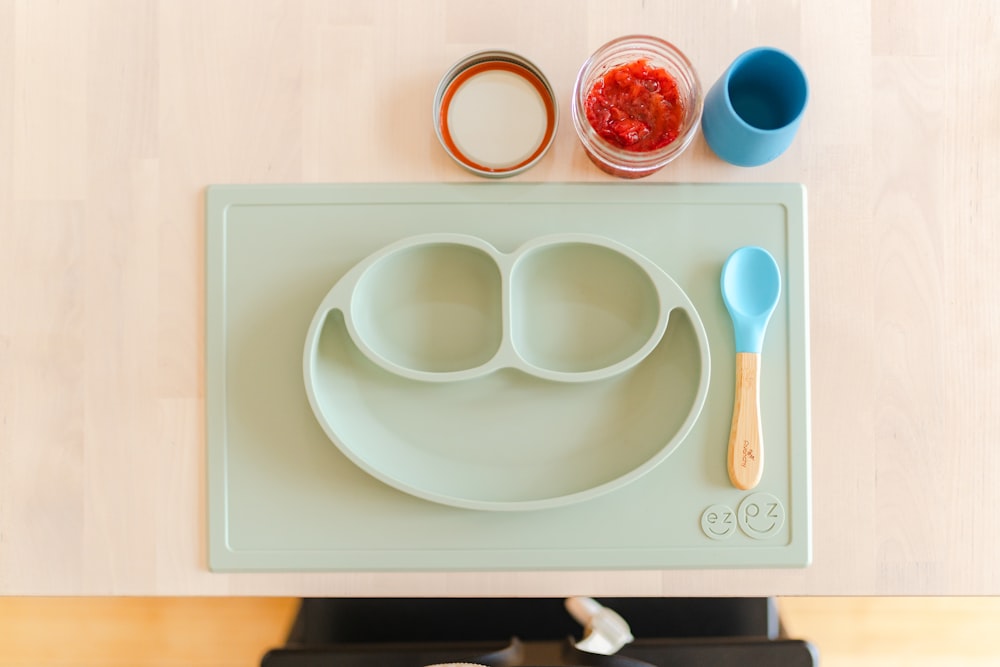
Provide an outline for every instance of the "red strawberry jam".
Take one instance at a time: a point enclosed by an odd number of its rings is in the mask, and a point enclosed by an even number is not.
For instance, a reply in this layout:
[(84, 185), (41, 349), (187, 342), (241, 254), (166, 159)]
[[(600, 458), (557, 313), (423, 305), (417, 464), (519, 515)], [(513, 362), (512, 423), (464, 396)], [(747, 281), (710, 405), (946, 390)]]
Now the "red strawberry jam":
[(611, 69), (595, 82), (586, 99), (584, 107), (589, 123), (602, 138), (626, 151), (641, 152), (653, 151), (668, 145), (676, 139), (682, 125), (685, 112), (676, 81), (663, 68), (653, 67), (644, 58)]

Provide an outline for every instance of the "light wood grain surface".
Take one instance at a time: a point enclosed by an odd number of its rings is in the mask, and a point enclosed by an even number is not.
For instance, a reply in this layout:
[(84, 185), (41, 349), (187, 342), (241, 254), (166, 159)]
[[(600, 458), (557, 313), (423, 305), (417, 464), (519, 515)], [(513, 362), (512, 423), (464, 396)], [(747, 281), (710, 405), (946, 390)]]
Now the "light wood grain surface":
[[(0, 594), (417, 595), (959, 594), (1000, 593), (1000, 486), (995, 484), (1000, 426), (1000, 214), (1000, 4), (991, 0), (915, 1), (713, 0), (702, 2), (467, 0), (340, 2), (310, 0), (0, 0)], [(789, 152), (768, 166), (742, 170), (716, 160), (701, 140), (651, 181), (798, 181), (809, 188), (815, 558), (805, 570), (767, 571), (215, 575), (206, 569), (205, 528), (203, 188), (214, 182), (472, 181), (435, 144), (429, 101), (440, 74), (457, 58), (480, 48), (508, 48), (530, 57), (546, 71), (561, 102), (560, 132), (549, 155), (518, 181), (609, 181), (586, 159), (571, 129), (566, 101), (580, 63), (601, 43), (632, 31), (662, 35), (683, 47), (708, 85), (740, 51), (764, 43), (787, 49), (809, 74), (812, 97), (799, 136)]]

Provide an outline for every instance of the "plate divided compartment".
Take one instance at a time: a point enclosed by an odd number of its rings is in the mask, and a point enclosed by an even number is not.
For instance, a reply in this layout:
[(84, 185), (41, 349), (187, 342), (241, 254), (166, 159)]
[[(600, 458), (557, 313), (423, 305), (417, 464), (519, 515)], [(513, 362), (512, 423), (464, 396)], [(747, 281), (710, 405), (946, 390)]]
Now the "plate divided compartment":
[[(506, 184), (213, 186), (207, 192), (207, 444), (209, 460), (209, 560), (213, 570), (348, 570), (734, 567), (807, 565), (810, 551), (807, 331), (804, 190), (796, 185), (532, 185)], [(725, 470), (735, 356), (731, 327), (719, 291), (719, 269), (733, 248), (751, 244), (766, 247), (778, 260), (785, 286), (762, 355), (761, 396), (766, 457), (762, 482), (750, 492), (733, 489)]]

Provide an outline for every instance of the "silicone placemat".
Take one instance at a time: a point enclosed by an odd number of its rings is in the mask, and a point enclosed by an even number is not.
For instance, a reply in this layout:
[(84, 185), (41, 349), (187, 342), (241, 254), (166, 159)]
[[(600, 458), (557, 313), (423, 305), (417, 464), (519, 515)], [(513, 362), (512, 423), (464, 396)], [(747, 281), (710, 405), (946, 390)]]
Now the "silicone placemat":
[[(804, 187), (792, 184), (482, 184), (210, 185), (206, 195), (206, 344), (209, 564), (214, 571), (560, 569), (799, 567), (809, 564), (811, 549), (807, 246)], [(380, 249), (405, 237), (438, 232), (470, 234), (508, 252), (537, 237), (566, 232), (603, 235), (637, 250), (671, 276), (693, 301), (708, 334), (711, 362), (708, 398), (691, 432), (661, 464), (621, 489), (573, 505), (530, 511), (488, 511), (455, 507), (417, 498), (376, 480), (349, 461), (326, 435), (309, 407), (303, 379), (304, 342), (310, 321), (327, 291), (352, 267)], [(730, 252), (744, 244), (768, 248), (781, 269), (783, 290), (763, 343), (761, 386), (765, 461), (762, 482), (750, 492), (735, 489), (727, 479), (726, 456), (732, 408), (735, 352), (732, 327), (719, 290), (719, 271)], [(647, 380), (649, 391), (607, 389), (608, 405), (574, 412), (557, 382), (534, 386), (529, 400), (561, 409), (566, 429), (601, 429), (620, 447), (632, 421), (647, 419), (661, 396), (656, 380)], [(449, 409), (446, 421), (475, 439), (507, 425), (495, 385), (504, 378), (471, 383), (462, 396), (469, 409)], [(381, 409), (407, 403), (405, 394), (383, 404), (359, 382), (344, 409), (364, 411), (370, 422), (405, 431), (415, 417)], [(365, 363), (335, 331), (331, 336), (344, 358), (337, 386), (347, 392)], [(682, 319), (664, 338), (664, 345), (682, 344), (686, 336)], [(445, 421), (431, 411), (417, 418)], [(675, 370), (682, 378), (687, 366), (680, 359)], [(512, 455), (525, 456), (511, 441)]]

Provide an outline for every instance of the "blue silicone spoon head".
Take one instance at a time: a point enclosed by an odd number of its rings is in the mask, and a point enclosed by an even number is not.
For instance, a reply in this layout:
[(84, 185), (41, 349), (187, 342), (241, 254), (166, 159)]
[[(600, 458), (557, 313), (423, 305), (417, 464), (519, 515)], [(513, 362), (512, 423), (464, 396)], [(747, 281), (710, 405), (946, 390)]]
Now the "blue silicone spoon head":
[(724, 264), (721, 275), (721, 290), (724, 302), (733, 322), (737, 352), (760, 353), (765, 329), (780, 296), (780, 273), (777, 263), (767, 250), (754, 246), (746, 246), (738, 249), (732, 253)]

